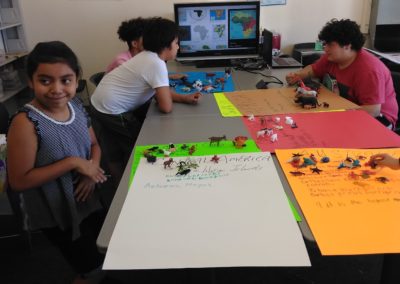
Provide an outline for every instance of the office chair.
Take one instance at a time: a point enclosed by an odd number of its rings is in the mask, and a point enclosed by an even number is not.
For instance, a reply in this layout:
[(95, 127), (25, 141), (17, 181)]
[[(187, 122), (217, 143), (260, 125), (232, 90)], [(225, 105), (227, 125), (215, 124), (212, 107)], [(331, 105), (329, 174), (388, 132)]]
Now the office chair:
[(98, 85), (105, 74), (105, 72), (100, 72), (93, 74), (89, 79), (95, 86), (99, 86)]
[[(82, 100), (84, 106), (87, 107), (89, 106), (90, 97), (88, 88), (87, 83), (88, 82), (84, 79), (80, 79), (78, 82), (78, 85), (76, 91), (77, 96)], [(82, 92), (86, 91), (85, 92), (85, 93)], [(84, 94), (86, 95), (81, 95)]]
[[(20, 197), (18, 192), (11, 191), (6, 184), (6, 191), (8, 200), (13, 213), (16, 219), (17, 226), (19, 231), (19, 235), (22, 239), (28, 248), (31, 249), (32, 245), (31, 240), (31, 233), (25, 223), (25, 216), (23, 211), (20, 205)], [(3, 103), (0, 103), (0, 134), (6, 134), (8, 128), (9, 118), (9, 113)]]
[(9, 113), (4, 104), (0, 102), (0, 134), (6, 134), (8, 127)]
[[(400, 76), (400, 72), (396, 72), (392, 71), (391, 74), (394, 86), (395, 91), (396, 93), (396, 97), (398, 105), (400, 106)], [(394, 130), (399, 136), (400, 134), (400, 107), (399, 108), (397, 124)]]

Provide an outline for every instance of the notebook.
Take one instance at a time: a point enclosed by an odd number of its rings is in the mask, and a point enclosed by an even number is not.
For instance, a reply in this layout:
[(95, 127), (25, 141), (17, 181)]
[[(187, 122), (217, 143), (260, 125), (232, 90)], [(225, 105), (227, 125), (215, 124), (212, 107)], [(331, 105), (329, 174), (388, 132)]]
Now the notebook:
[(300, 68), (304, 66), (294, 58), (289, 56), (281, 57), (273, 57), (272, 54), (272, 43), (273, 33), (269, 31), (265, 28), (262, 33), (263, 39), (262, 55), (265, 62), (272, 68)]

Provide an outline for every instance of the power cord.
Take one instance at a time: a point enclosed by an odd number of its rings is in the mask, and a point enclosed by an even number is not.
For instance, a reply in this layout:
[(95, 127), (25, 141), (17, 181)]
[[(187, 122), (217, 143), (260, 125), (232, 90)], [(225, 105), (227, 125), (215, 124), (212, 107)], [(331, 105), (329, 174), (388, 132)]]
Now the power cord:
[[(273, 81), (265, 81), (261, 80), (259, 83), (262, 81), (265, 85), (267, 85), (271, 83), (276, 84), (284, 85), (284, 84), (280, 79), (276, 77), (271, 75), (267, 75), (257, 71), (251, 70), (238, 66), (233, 68), (235, 69), (235, 70), (247, 72), (253, 74), (261, 75), (262, 76), (267, 78), (271, 78), (275, 80)], [(265, 68), (266, 67), (262, 68), (265, 69)]]

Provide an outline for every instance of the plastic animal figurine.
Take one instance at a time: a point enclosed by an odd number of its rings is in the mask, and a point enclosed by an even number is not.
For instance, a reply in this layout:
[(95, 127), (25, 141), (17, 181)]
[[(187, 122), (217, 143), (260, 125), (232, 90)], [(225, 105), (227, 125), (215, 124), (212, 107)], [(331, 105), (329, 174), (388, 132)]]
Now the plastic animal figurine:
[(251, 121), (255, 121), (255, 116), (253, 114), (249, 114), (248, 116), (248, 120)]
[(320, 174), (320, 172), (324, 171), (316, 167), (314, 168), (310, 168), (313, 174), (314, 173)]
[(222, 140), (226, 140), (226, 135), (222, 135), (224, 136), (214, 136), (207, 138), (210, 140), (210, 144), (208, 145), (212, 146), (211, 145), (216, 143), (218, 147), (219, 145)]
[(326, 156), (322, 157), (320, 161), (323, 163), (327, 163), (330, 162), (330, 158)]
[(189, 158), (186, 162), (186, 166), (189, 168), (192, 168), (197, 169), (199, 166), (196, 162), (190, 159)]
[(370, 178), (371, 175), (375, 175), (376, 173), (372, 171), (368, 170), (362, 170), (361, 175), (361, 177), (365, 179)]
[(294, 176), (301, 176), (306, 174), (300, 171), (290, 171), (290, 175), (291, 174)]
[(211, 93), (215, 88), (211, 85), (207, 85), (203, 87), (203, 91), (208, 92), (206, 93)]
[(308, 97), (300, 96), (302, 97), (297, 97), (294, 101), (295, 103), (300, 104), (303, 108), (308, 109), (315, 108), (318, 106), (320, 106), (316, 97)]
[(301, 167), (305, 167), (313, 165), (313, 166), (316, 164), (313, 160), (309, 158), (303, 157), (303, 163), (299, 166)]
[(147, 162), (152, 163), (152, 164), (156, 162), (156, 157), (153, 155), (151, 153), (149, 149), (145, 150), (143, 153), (144, 157), (146, 157)]
[(181, 91), (186, 92), (190, 92), (191, 90), (191, 88), (189, 87), (185, 86), (181, 88)]
[(194, 145), (192, 145), (189, 149), (188, 151), (189, 155), (192, 155), (196, 150), (196, 146)]
[(299, 166), (301, 160), (301, 156), (302, 158), (303, 154), (297, 153), (293, 153), (292, 156), (292, 158), (287, 161), (292, 164), (292, 166), (296, 167), (300, 167)]
[(285, 118), (285, 124), (291, 125), (295, 122), (294, 121), (291, 117), (287, 116)]
[(219, 78), (218, 78), (215, 80), (216, 84), (220, 84), (221, 86), (221, 90), (224, 90), (225, 78), (221, 77)]
[(172, 143), (170, 143), (169, 146), (169, 151), (173, 152), (172, 153), (176, 151), (176, 148), (174, 144)]
[(173, 163), (173, 159), (171, 158), (166, 161), (164, 161), (163, 166), (164, 164), (164, 169), (168, 168), (166, 167), (171, 168), (171, 164)]
[(296, 95), (299, 96), (308, 96), (315, 97), (317, 96), (317, 92), (306, 87), (305, 88), (303, 87), (298, 87), (296, 90)]
[(262, 129), (258, 131), (257, 130), (256, 136), (257, 138), (262, 137), (264, 137), (266, 133), (269, 137), (271, 134), (271, 132), (269, 132), (269, 134), (268, 135), (268, 131), (273, 131), (271, 129), (265, 128), (263, 129)]
[(155, 163), (157, 158), (151, 154), (149, 153), (143, 155), (146, 157), (147, 162), (154, 164)]
[(314, 161), (316, 163), (317, 163), (317, 159), (314, 154), (311, 154), (310, 157), (310, 159)]
[(203, 84), (201, 80), (197, 80), (193, 83), (192, 87), (198, 91), (201, 91), (203, 88)]
[(177, 172), (176, 176), (188, 175), (186, 174), (190, 173), (191, 169), (187, 168), (182, 170)]
[(184, 86), (189, 88), (191, 89), (194, 83), (188, 81), (188, 78), (185, 76), (180, 79), (181, 81), (181, 85), (185, 85)]
[(238, 136), (234, 138), (233, 143), (236, 148), (240, 149), (244, 147), (245, 145), (246, 140), (247, 142), (248, 137), (244, 136)]
[(316, 83), (312, 81), (309, 81), (309, 86), (307, 86), (299, 76), (296, 78), (296, 82), (298, 86), (296, 89), (296, 95), (301, 96), (312, 96), (316, 97), (318, 93), (319, 85), (319, 83)]
[(338, 169), (344, 168), (344, 167), (352, 169), (352, 168), (359, 167), (361, 166), (359, 160), (354, 159), (350, 157), (347, 157), (346, 159), (339, 164)]
[(226, 67), (228, 68), (225, 68), (225, 77), (228, 78), (231, 76), (232, 70), (230, 67)]
[(270, 137), (270, 141), (272, 142), (276, 142), (278, 139), (278, 134), (276, 133), (272, 134)]
[(381, 176), (382, 177), (377, 177), (376, 180), (382, 183), (386, 184), (389, 180), (388, 178)]
[(215, 155), (211, 158), (211, 162), (218, 163), (220, 158), (216, 155)]
[(165, 157), (169, 157), (171, 153), (171, 151), (163, 149), (164, 150), (162, 150)]
[(358, 180), (360, 176), (352, 171), (348, 174), (349, 179), (356, 180)]

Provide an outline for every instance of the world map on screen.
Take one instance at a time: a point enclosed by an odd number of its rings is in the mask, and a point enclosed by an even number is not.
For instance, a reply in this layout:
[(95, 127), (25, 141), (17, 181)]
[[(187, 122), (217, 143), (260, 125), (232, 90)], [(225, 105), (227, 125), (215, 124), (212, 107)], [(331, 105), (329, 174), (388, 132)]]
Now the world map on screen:
[(242, 10), (236, 11), (232, 10), (234, 11), (230, 11), (230, 35), (231, 39), (247, 39), (256, 37), (256, 11), (252, 10)]

